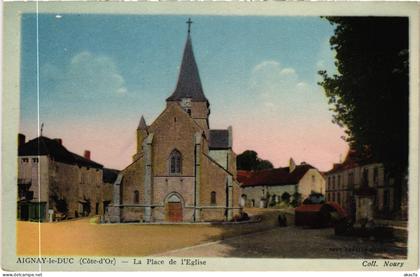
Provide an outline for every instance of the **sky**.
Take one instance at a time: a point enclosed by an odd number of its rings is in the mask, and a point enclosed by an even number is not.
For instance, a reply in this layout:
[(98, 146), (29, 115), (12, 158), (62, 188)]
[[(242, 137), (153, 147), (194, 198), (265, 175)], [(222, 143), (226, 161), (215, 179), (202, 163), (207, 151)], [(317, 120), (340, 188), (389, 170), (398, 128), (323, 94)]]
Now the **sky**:
[[(37, 75), (36, 15), (26, 14), (22, 15), (21, 50), (20, 132), (26, 135), (28, 141), (39, 135), (37, 115), (44, 124), (43, 135), (52, 138), (61, 138), (66, 148), (81, 155), (85, 150), (90, 150), (92, 159), (110, 168), (122, 169), (129, 165), (135, 150), (136, 129), (142, 114), (149, 125), (165, 109), (165, 100), (175, 88), (187, 33), (186, 16), (150, 15), (46, 14), (39, 14), (39, 75)], [(238, 154), (248, 149), (256, 150), (260, 158), (270, 160), (275, 167), (287, 166), (291, 156), (296, 163), (307, 162), (321, 170), (328, 170), (346, 154), (348, 147), (342, 138), (344, 130), (332, 123), (332, 114), (323, 90), (317, 83), (320, 79), (318, 70), (325, 69), (330, 73), (335, 73), (334, 54), (330, 49), (328, 41), (334, 29), (327, 20), (317, 17), (210, 16), (190, 16), (192, 20), (191, 33), (193, 47), (205, 95), (210, 103), (210, 129), (221, 129), (233, 126), (233, 149)], [(37, 96), (37, 76), (39, 76), (39, 108)]]

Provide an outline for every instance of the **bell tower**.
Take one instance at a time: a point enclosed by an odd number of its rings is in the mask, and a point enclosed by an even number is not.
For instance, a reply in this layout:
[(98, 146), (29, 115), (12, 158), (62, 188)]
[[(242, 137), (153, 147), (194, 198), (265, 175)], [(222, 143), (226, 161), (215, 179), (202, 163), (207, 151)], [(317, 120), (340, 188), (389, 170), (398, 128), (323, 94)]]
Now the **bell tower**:
[(198, 70), (193, 51), (191, 39), (191, 25), (193, 22), (189, 18), (187, 22), (188, 26), (188, 30), (187, 37), (177, 83), (176, 87), (171, 96), (166, 99), (168, 105), (175, 103), (181, 106), (186, 113), (192, 118), (205, 130), (209, 130), (209, 123), (208, 119), (210, 112), (209, 103), (204, 94)]

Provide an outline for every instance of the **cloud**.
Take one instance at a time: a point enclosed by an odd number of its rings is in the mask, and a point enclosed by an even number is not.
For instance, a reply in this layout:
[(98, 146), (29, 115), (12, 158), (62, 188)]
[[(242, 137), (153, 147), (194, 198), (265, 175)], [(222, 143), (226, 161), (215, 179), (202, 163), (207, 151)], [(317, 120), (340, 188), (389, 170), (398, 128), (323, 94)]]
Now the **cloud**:
[(280, 71), (280, 75), (295, 75), (296, 73), (296, 71), (292, 68), (285, 68)]
[(127, 90), (124, 79), (120, 73), (115, 63), (110, 57), (93, 54), (87, 51), (83, 51), (73, 56), (68, 64), (60, 68), (53, 64), (44, 64), (41, 68), (41, 80), (46, 86), (54, 95), (60, 95), (66, 98), (71, 98), (77, 100), (88, 99), (92, 99), (100, 97), (104, 97), (121, 96), (127, 94)]
[(274, 101), (280, 97), (296, 97), (298, 93), (303, 93), (308, 90), (309, 86), (302, 79), (301, 81), (295, 69), (290, 67), (282, 67), (278, 61), (268, 60), (269, 61), (264, 61), (258, 64), (253, 68), (250, 80), (250, 88), (254, 94), (259, 95), (264, 98), (265, 102), (269, 99)]

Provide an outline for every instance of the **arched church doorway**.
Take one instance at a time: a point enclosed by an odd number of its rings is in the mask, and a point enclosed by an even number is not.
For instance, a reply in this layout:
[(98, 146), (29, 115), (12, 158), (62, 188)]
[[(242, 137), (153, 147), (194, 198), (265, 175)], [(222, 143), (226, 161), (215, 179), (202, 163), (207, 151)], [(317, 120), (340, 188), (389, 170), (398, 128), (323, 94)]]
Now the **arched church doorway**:
[(182, 204), (181, 200), (179, 196), (175, 194), (171, 194), (167, 199), (167, 208), (166, 206), (167, 212), (167, 220), (171, 222), (178, 222), (182, 221), (183, 217), (183, 213)]

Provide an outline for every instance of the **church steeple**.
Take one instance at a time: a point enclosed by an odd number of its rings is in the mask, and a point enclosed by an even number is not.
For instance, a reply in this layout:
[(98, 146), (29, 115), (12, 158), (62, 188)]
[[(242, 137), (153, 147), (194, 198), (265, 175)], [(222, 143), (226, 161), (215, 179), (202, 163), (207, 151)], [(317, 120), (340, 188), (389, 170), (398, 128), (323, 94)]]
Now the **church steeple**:
[(198, 124), (205, 130), (209, 130), (209, 122), (208, 118), (210, 113), (209, 103), (204, 94), (198, 70), (193, 51), (190, 32), (191, 32), (191, 24), (193, 23), (189, 17), (187, 22), (188, 26), (187, 40), (186, 41), (181, 65), (177, 84), (175, 89), (171, 96), (166, 99), (168, 105), (180, 105), (185, 112)]
[(178, 80), (176, 88), (172, 95), (165, 100), (170, 101), (180, 101), (184, 98), (189, 98), (193, 101), (198, 101), (209, 102), (205, 96), (203, 91), (198, 69), (195, 59), (193, 51), (190, 33), (190, 26), (192, 22), (190, 18), (187, 22), (189, 26), (188, 28), (188, 32), (182, 60), (181, 68), (180, 68)]

